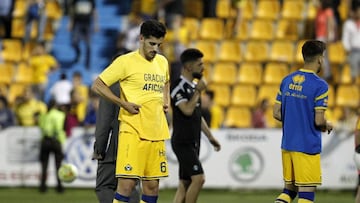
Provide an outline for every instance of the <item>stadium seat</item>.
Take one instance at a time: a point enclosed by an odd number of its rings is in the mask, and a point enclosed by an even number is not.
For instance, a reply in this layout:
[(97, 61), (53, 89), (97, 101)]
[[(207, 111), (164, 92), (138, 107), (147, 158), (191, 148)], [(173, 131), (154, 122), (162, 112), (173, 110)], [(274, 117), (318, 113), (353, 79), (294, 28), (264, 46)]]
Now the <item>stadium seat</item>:
[(336, 99), (335, 94), (334, 86), (329, 84), (328, 95), (328, 107), (334, 107), (335, 105), (335, 97)]
[(208, 85), (208, 89), (213, 90), (214, 92), (214, 100), (215, 104), (216, 104), (222, 107), (227, 107), (230, 103), (230, 89), (229, 85), (209, 84), (211, 85)]
[(346, 61), (346, 52), (341, 41), (337, 42), (331, 43), (328, 44), (328, 55), (330, 63), (339, 64), (344, 64)]
[(214, 64), (212, 72), (212, 76), (210, 81), (211, 83), (220, 84), (224, 84), (231, 85), (235, 84), (236, 80), (237, 71), (237, 67), (236, 63), (228, 62), (218, 62)]
[(14, 8), (12, 12), (13, 19), (14, 18), (21, 18), (25, 17), (26, 12), (27, 8), (27, 0), (15, 0), (14, 3)]
[(280, 11), (280, 6), (279, 1), (271, 0), (261, 0), (263, 1), (258, 1), (256, 11), (256, 17), (265, 19), (274, 20), (278, 19)]
[(14, 81), (17, 83), (27, 84), (28, 85), (32, 83), (33, 81), (33, 70), (26, 62), (22, 62), (18, 64), (15, 73)]
[(305, 1), (297, 0), (287, 0), (283, 2), (283, 5), (281, 11), (281, 15), (282, 19), (290, 19), (299, 21), (303, 19), (304, 17), (304, 15)]
[(235, 62), (240, 63), (242, 59), (241, 45), (239, 41), (237, 40), (223, 40), (219, 45), (218, 60), (220, 61)]
[(185, 0), (184, 2), (185, 14), (186, 17), (190, 17), (197, 18), (199, 19), (203, 17), (203, 1), (201, 0)]
[(272, 85), (264, 84), (259, 87), (257, 98), (257, 102), (259, 102), (266, 98), (268, 99), (271, 106), (274, 105), (276, 98), (277, 94), (279, 91), (279, 85)]
[(244, 106), (252, 108), (255, 107), (256, 104), (257, 90), (255, 85), (250, 85), (238, 84), (233, 87), (233, 88), (231, 96), (231, 106)]
[(244, 57), (245, 61), (252, 62), (263, 62), (268, 60), (269, 52), (269, 47), (267, 42), (261, 41), (248, 41), (246, 45), (246, 49), (244, 52)]
[(269, 62), (264, 66), (263, 80), (265, 84), (275, 84), (279, 85), (284, 77), (289, 74), (289, 70), (288, 65), (284, 63), (273, 62)]
[(237, 82), (241, 84), (247, 84), (260, 85), (262, 82), (263, 69), (261, 63), (255, 62), (244, 62), (240, 65), (237, 77)]
[(296, 45), (296, 48), (295, 59), (294, 59), (296, 63), (301, 63), (302, 65), (303, 61), (302, 52), (302, 47), (306, 41), (307, 40), (299, 40)]
[(18, 83), (14, 83), (10, 84), (9, 88), (8, 97), (8, 101), (10, 105), (14, 104), (15, 101), (17, 97), (23, 95), (24, 93), (24, 92), (26, 85)]
[(310, 20), (314, 20), (316, 16), (317, 12), (317, 6), (315, 5), (315, 1), (308, 1), (305, 15), (306, 17), (306, 19)]
[(22, 45), (20, 40), (14, 39), (5, 39), (3, 40), (2, 41), (3, 50), (2, 52), (2, 56), (5, 61), (15, 62), (19, 62), (21, 60), (22, 54)]
[(241, 15), (242, 19), (247, 20), (252, 20), (254, 18), (255, 12), (255, 5), (253, 0), (242, 0), (241, 4), (242, 3), (243, 4), (242, 7), (242, 12), (241, 10), (242, 14)]
[(359, 89), (357, 85), (339, 85), (337, 88), (336, 92), (336, 96), (335, 105), (338, 106), (346, 106), (356, 108), (359, 106), (360, 97), (359, 93)]
[(53, 20), (49, 19), (46, 22), (45, 28), (44, 31), (44, 39), (47, 41), (52, 41), (55, 35), (55, 33), (53, 25)]
[(285, 62), (290, 64), (291, 63), (294, 61), (294, 46), (292, 42), (291, 41), (275, 40), (277, 41), (273, 41), (270, 50), (270, 60), (278, 62)]
[(222, 40), (224, 37), (224, 23), (222, 19), (216, 18), (203, 18), (201, 21), (200, 27), (199, 34), (200, 39), (207, 40)]
[(298, 28), (298, 23), (294, 20), (282, 19), (278, 21), (276, 30), (275, 37), (276, 39), (285, 40), (289, 40), (294, 41), (300, 38)]
[(12, 38), (23, 38), (25, 35), (25, 19), (23, 18), (13, 18), (11, 24), (12, 22), (12, 26), (11, 33)]
[[(345, 65), (341, 67), (341, 71), (339, 72), (342, 72), (338, 75), (340, 76), (339, 81), (340, 84), (350, 84), (354, 81), (352, 81), (351, 69), (349, 64), (347, 62)], [(338, 68), (340, 67), (336, 67), (334, 68)]]
[(251, 128), (252, 124), (251, 125), (252, 115), (250, 109), (246, 107), (236, 107), (230, 106), (227, 110), (225, 116), (224, 122), (224, 126), (230, 128)]
[(244, 21), (241, 21), (235, 33), (235, 39), (245, 41), (249, 39), (249, 24), (247, 20), (242, 20)]
[(47, 17), (50, 19), (54, 19), (57, 20), (61, 18), (62, 16), (62, 9), (60, 4), (55, 0), (47, 0), (46, 3), (45, 8)]
[(233, 17), (235, 17), (231, 14), (233, 13), (232, 10), (231, 1), (227, 0), (218, 0), (216, 4), (216, 14), (218, 18), (222, 18), (225, 19)]
[(26, 43), (24, 47), (23, 48), (22, 56), (22, 60), (28, 60), (30, 56), (32, 51), (36, 44), (37, 43), (33, 41), (29, 41), (31, 42)]
[(267, 40), (269, 41), (273, 39), (274, 37), (274, 23), (270, 20), (260, 19), (256, 19), (252, 21), (252, 25), (251, 27), (250, 34), (249, 38), (252, 40)]
[(204, 54), (203, 61), (206, 62), (214, 62), (217, 60), (218, 46), (216, 42), (207, 40), (197, 40), (195, 43), (195, 48), (199, 49)]
[(14, 67), (13, 63), (0, 63), (0, 73), (1, 71), (0, 78), (0, 84), (10, 84), (12, 81), (14, 73)]
[(183, 26), (185, 26), (189, 32), (190, 38), (191, 40), (195, 40), (198, 39), (198, 35), (200, 24), (199, 20), (197, 18), (185, 17), (183, 20)]

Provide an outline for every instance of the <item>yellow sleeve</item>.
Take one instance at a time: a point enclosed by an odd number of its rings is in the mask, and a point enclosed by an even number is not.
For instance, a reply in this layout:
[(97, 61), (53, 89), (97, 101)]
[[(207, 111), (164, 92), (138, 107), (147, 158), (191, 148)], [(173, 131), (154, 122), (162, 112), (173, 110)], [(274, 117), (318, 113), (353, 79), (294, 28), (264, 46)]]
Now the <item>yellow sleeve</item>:
[(126, 78), (127, 75), (126, 66), (123, 66), (123, 64), (126, 64), (126, 60), (122, 57), (120, 56), (111, 63), (99, 76), (104, 83), (108, 86), (110, 86), (116, 82), (120, 81)]

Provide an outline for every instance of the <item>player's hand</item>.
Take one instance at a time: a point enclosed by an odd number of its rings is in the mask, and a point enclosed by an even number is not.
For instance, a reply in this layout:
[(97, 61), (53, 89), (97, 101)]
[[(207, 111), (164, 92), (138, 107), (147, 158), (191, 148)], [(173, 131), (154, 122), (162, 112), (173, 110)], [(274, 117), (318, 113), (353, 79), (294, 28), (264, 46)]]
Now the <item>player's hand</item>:
[(92, 160), (103, 160), (104, 158), (101, 154), (95, 153), (93, 153), (92, 158)]
[(196, 90), (197, 89), (200, 91), (202, 91), (206, 89), (207, 83), (205, 79), (203, 78), (199, 80), (196, 86)]
[(209, 138), (210, 143), (213, 145), (215, 151), (220, 151), (221, 150), (221, 146), (219, 142), (213, 137)]
[(138, 114), (141, 107), (142, 106), (129, 102), (124, 102), (126, 103), (122, 104), (122, 108), (123, 108), (129, 112), (129, 113), (134, 114)]
[(330, 133), (333, 129), (333, 124), (329, 121), (327, 121), (326, 126), (326, 130), (328, 133), (329, 135)]
[(168, 104), (164, 104), (163, 107), (163, 111), (166, 113), (168, 113), (169, 109), (169, 105)]

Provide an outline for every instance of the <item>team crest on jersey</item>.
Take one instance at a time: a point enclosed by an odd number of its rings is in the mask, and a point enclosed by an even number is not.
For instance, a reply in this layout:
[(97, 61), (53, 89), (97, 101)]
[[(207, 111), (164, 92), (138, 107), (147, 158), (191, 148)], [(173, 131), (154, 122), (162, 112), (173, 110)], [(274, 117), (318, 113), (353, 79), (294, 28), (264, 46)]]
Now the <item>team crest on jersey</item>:
[(132, 170), (132, 166), (129, 164), (128, 164), (124, 167), (125, 171), (131, 171)]
[(302, 84), (305, 80), (305, 76), (303, 75), (297, 74), (299, 75), (295, 75), (292, 79), (294, 84), (298, 84), (298, 85)]

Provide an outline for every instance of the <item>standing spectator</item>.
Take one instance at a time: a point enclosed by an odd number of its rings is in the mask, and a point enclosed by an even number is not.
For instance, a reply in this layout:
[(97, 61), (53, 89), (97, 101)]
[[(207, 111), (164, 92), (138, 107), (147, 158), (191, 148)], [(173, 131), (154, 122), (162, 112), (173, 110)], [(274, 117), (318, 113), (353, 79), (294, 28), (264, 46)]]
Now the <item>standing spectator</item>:
[[(200, 103), (201, 92), (206, 89), (206, 82), (201, 78), (204, 68), (202, 60), (203, 53), (196, 49), (186, 49), (181, 55), (181, 61), (183, 65), (182, 75), (178, 78), (175, 86), (171, 91), (171, 104), (173, 111), (173, 133), (171, 139), (171, 145), (179, 163), (179, 184), (173, 202), (178, 203), (186, 202), (187, 203), (196, 203), (199, 194), (205, 180), (204, 172), (199, 158), (201, 134), (201, 131), (204, 132), (209, 141), (213, 146), (215, 151), (219, 151), (221, 147), (218, 141), (213, 136), (201, 113), (201, 101)], [(199, 79), (198, 83), (196, 84), (192, 82), (195, 78)]]
[(86, 68), (90, 69), (91, 53), (91, 35), (93, 31), (98, 31), (98, 27), (97, 14), (95, 0), (73, 0), (70, 8), (71, 8), (69, 16), (70, 18), (68, 27), (71, 32), (72, 38), (72, 45), (75, 50), (75, 57), (74, 61), (75, 63), (79, 62), (81, 53), (80, 46), (80, 41), (83, 40), (85, 41), (86, 49), (85, 60), (85, 64)]
[(128, 17), (128, 22), (127, 29), (124, 30), (119, 33), (116, 44), (116, 50), (117, 48), (116, 54), (123, 54), (136, 50), (139, 46), (138, 42), (140, 35), (140, 28), (142, 21), (141, 15), (138, 13), (132, 12)]
[[(118, 186), (113, 203), (124, 202), (128, 202), (132, 191), (137, 183), (137, 178), (141, 180), (143, 190), (141, 200), (148, 203), (156, 203), (158, 198), (160, 178), (168, 176), (167, 161), (165, 142), (170, 136), (167, 121), (164, 112), (167, 112), (169, 107), (169, 73), (168, 60), (163, 56), (157, 53), (160, 46), (163, 43), (166, 32), (166, 27), (161, 23), (155, 20), (148, 20), (142, 23), (140, 30), (139, 49), (124, 55), (118, 57), (104, 70), (94, 82), (91, 89), (96, 93), (116, 104), (121, 107), (119, 117), (121, 123), (119, 135), (119, 143), (116, 164), (116, 175), (118, 178)], [(120, 81), (121, 91), (121, 96), (120, 98), (113, 94), (109, 87)]]
[(217, 0), (203, 0), (203, 17), (206, 18), (215, 18), (216, 16), (216, 10)]
[(360, 75), (360, 4), (358, 4), (357, 7), (354, 7), (353, 14), (350, 18), (345, 21), (343, 28), (342, 42), (344, 47), (348, 54), (348, 59), (351, 69), (351, 74), (353, 83), (357, 81), (356, 80)]
[(294, 72), (284, 78), (280, 86), (273, 109), (273, 115), (275, 119), (282, 122), (283, 131), (281, 148), (282, 154), (284, 188), (282, 192), (275, 201), (277, 203), (292, 202), (298, 192), (298, 203), (314, 203), (316, 186), (321, 184), (321, 166), (320, 162), (321, 142), (321, 132), (330, 132), (333, 128), (331, 123), (325, 119), (325, 112), (327, 108), (328, 94), (328, 86), (327, 82), (316, 75), (322, 68), (324, 61), (324, 53), (326, 46), (324, 42), (314, 40), (306, 41), (302, 48), (302, 53), (304, 60), (304, 68)]
[(45, 103), (40, 100), (37, 99), (34, 94), (31, 87), (26, 87), (24, 91), (24, 92), (23, 96), (17, 98), (17, 103), (15, 107), (15, 114), (19, 125), (24, 126), (36, 126), (38, 123), (38, 116), (43, 113), (47, 112), (47, 107)]
[(12, 19), (12, 14), (14, 2), (13, 0), (2, 0), (2, 1), (0, 4), (0, 28), (4, 29), (5, 32), (2, 38), (11, 38)]
[(48, 79), (49, 73), (58, 69), (59, 65), (55, 57), (50, 54), (46, 52), (45, 45), (44, 43), (37, 43), (33, 50), (29, 59), (30, 68), (33, 69), (34, 74), (33, 75), (33, 86), (34, 92), (36, 95), (40, 100), (44, 100), (44, 98), (45, 90), (48, 84)]
[(10, 107), (9, 109), (7, 98), (3, 96), (0, 96), (0, 130), (1, 130), (14, 125), (16, 124), (16, 121), (14, 113)]
[[(320, 3), (315, 20), (315, 31), (316, 39), (324, 42), (325, 43), (330, 43), (335, 41), (336, 33), (336, 23), (333, 10), (332, 7), (332, 1), (330, 0), (320, 0)], [(327, 51), (325, 51), (323, 75), (324, 79), (328, 80), (332, 80), (332, 76), (330, 64)]]
[(55, 167), (56, 171), (57, 183), (56, 191), (60, 193), (64, 192), (64, 189), (60, 180), (58, 176), (58, 171), (61, 165), (64, 155), (62, 150), (62, 146), (66, 139), (64, 128), (65, 113), (58, 109), (54, 100), (50, 100), (48, 107), (49, 111), (40, 115), (39, 120), (39, 127), (42, 133), (42, 137), (40, 149), (41, 173), (40, 192), (47, 192), (47, 187), (46, 183), (47, 179), (47, 171), (50, 153), (54, 153), (55, 159)]
[(89, 87), (83, 83), (83, 80), (82, 75), (80, 72), (76, 71), (73, 73), (72, 82), (74, 94), (73, 100), (74, 98), (73, 104), (75, 105), (75, 109), (78, 121), (81, 122), (83, 122), (87, 111), (88, 100), (89, 96)]
[(36, 20), (38, 26), (37, 29), (37, 42), (39, 42), (43, 41), (44, 32), (46, 24), (46, 15), (45, 4), (44, 0), (29, 0), (27, 9), (26, 14), (26, 20), (25, 31), (24, 44), (31, 40), (31, 33), (33, 24)]
[(212, 129), (217, 129), (222, 127), (223, 121), (223, 113), (221, 107), (215, 104), (214, 99), (215, 94), (214, 91), (210, 90), (205, 90), (204, 94), (201, 95), (201, 109), (202, 115), (206, 122), (208, 126)]
[(70, 94), (71, 99), (70, 104), (65, 106), (64, 111), (66, 115), (65, 118), (64, 129), (65, 127), (66, 136), (69, 137), (71, 136), (72, 130), (75, 127), (80, 125), (80, 123), (77, 114), (77, 101), (81, 100), (76, 97), (79, 97), (73, 89)]
[[(115, 175), (115, 169), (119, 127), (119, 122), (118, 118), (119, 108), (116, 104), (110, 102), (103, 98), (100, 98), (99, 107), (97, 114), (94, 149), (93, 159), (97, 159), (98, 163), (95, 192), (100, 203), (112, 203), (114, 195), (117, 185), (117, 181)], [(139, 203), (139, 188), (135, 188), (132, 192), (130, 196), (130, 203)], [(120, 96), (120, 85), (116, 83), (109, 87), (116, 96)]]
[(60, 80), (56, 82), (55, 83), (50, 89), (50, 93), (51, 97), (55, 99), (57, 105), (61, 108), (62, 108), (71, 103), (71, 92), (73, 88), (72, 82), (67, 79), (67, 75), (65, 73), (61, 73), (60, 78)]
[(267, 126), (266, 115), (265, 117), (266, 112), (269, 107), (269, 102), (267, 98), (264, 98), (260, 103), (256, 109), (254, 111), (252, 115), (252, 127), (255, 128), (266, 128)]

